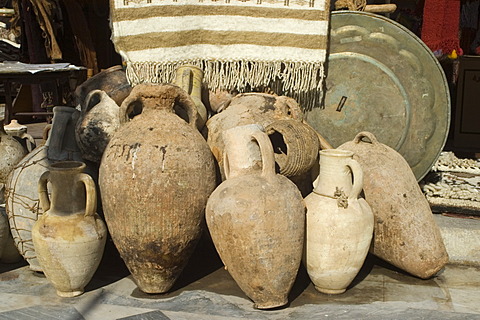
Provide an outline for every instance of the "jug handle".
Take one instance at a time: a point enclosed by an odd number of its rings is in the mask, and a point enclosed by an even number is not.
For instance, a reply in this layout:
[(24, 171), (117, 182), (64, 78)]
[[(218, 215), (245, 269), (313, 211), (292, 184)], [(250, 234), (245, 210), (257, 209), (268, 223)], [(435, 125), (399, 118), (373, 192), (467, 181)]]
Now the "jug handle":
[(290, 98), (286, 100), (286, 105), (288, 109), (288, 114), (287, 114), (290, 118), (299, 120), (300, 121), (304, 120), (303, 119), (303, 112), (299, 105), (294, 99)]
[[(82, 112), (86, 112), (90, 110), (93, 106), (99, 103), (101, 99), (100, 96), (103, 94), (101, 93), (106, 93), (102, 90), (96, 89), (91, 91), (90, 91), (85, 98), (83, 106), (81, 107), (82, 111)], [(92, 104), (92, 100), (93, 102), (95, 104)]]
[(353, 179), (353, 185), (349, 196), (347, 197), (350, 199), (357, 199), (359, 196), (363, 188), (363, 178), (364, 176), (363, 171), (360, 165), (356, 160), (352, 159), (348, 159), (347, 164), (346, 164), (350, 169), (352, 173)]
[(47, 185), (50, 173), (49, 171), (45, 171), (40, 177), (38, 183), (38, 190), (40, 205), (44, 213), (48, 211), (50, 208), (51, 203), (49, 198), (48, 193)]
[(30, 152), (34, 149), (35, 149), (36, 145), (35, 139), (29, 134), (25, 132), (19, 137), (23, 140), (25, 140), (29, 142), (28, 144), (27, 142), (27, 151)]
[[(188, 124), (196, 129), (197, 113), (197, 109), (195, 104), (190, 96), (182, 89), (176, 85), (172, 84), (164, 84), (160, 85), (155, 85), (156, 89), (156, 93), (155, 96), (161, 96), (162, 91), (166, 91), (169, 87), (172, 88), (177, 88), (176, 93), (174, 100), (180, 107), (187, 111), (188, 117), (189, 119)], [(131, 109), (134, 104), (142, 99), (142, 93), (140, 90), (136, 90), (140, 85), (133, 88), (130, 94), (122, 103), (120, 107), (119, 114), (119, 119), (121, 125), (129, 121), (128, 115), (131, 111)]]
[(92, 216), (96, 213), (97, 201), (95, 184), (91, 176), (85, 173), (79, 173), (77, 176), (77, 181), (83, 183), (85, 187), (86, 195), (85, 217), (86, 216)]
[(276, 176), (275, 169), (275, 161), (273, 147), (271, 142), (268, 136), (265, 132), (260, 131), (254, 132), (251, 136), (253, 140), (256, 140), (259, 146), (262, 157), (262, 176), (267, 179), (272, 178)]
[(363, 132), (358, 133), (354, 139), (354, 143), (356, 143), (357, 144), (361, 142), (366, 142), (362, 139), (364, 138), (368, 138), (369, 139), (371, 144), (378, 144), (378, 140), (376, 138), (374, 134), (366, 131), (361, 131)]

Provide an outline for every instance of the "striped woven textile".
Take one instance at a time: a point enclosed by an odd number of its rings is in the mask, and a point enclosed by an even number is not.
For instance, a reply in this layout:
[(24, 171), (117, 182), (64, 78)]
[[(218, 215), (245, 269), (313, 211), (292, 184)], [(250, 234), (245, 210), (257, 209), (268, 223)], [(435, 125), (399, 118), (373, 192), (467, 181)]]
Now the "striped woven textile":
[(116, 49), (121, 55), (127, 67), (127, 76), (132, 85), (147, 82), (158, 83), (171, 82), (176, 68), (182, 64), (193, 64), (203, 69), (205, 83), (209, 89), (221, 89), (245, 91), (260, 87), (268, 87), (280, 94), (290, 95), (311, 105), (321, 97), (324, 74), (324, 64), (326, 57), (328, 24), (329, 20), (329, 0), (111, 0), (112, 39)]

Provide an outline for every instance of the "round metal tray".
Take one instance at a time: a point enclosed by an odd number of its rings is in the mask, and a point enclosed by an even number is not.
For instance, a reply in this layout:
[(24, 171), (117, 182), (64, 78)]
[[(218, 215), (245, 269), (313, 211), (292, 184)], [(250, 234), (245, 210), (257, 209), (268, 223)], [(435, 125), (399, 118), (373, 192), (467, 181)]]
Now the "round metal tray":
[(450, 123), (450, 98), (447, 82), (443, 70), (431, 51), (421, 40), (405, 27), (386, 17), (369, 13), (353, 11), (336, 11), (331, 13), (329, 53), (327, 61), (326, 92), (323, 107), (305, 111), (306, 121), (335, 147), (353, 139), (359, 131), (368, 131), (373, 133), (379, 141), (397, 150), (408, 162), (418, 181), (425, 176), (438, 158), (445, 144)]

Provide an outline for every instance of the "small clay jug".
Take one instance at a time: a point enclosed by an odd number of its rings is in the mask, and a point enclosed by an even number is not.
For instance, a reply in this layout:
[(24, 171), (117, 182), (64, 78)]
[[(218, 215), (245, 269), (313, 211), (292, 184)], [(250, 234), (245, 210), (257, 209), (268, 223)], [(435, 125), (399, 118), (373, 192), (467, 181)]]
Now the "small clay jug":
[(373, 213), (365, 200), (359, 197), (363, 183), (363, 173), (359, 163), (352, 159), (354, 152), (334, 149), (320, 150), (320, 171), (318, 183), (313, 192), (305, 198), (307, 208), (306, 225), (306, 235), (304, 263), (310, 278), (318, 291), (329, 294), (339, 294), (345, 291), (360, 270), (368, 253), (372, 238), (374, 221)]
[[(227, 179), (217, 187), (208, 200), (206, 211), (207, 224), (214, 244), (226, 268), (239, 286), (248, 297), (254, 301), (254, 307), (261, 309), (268, 309), (282, 306), (288, 303), (288, 296), (296, 277), (301, 261), (304, 237), (305, 207), (300, 190), (287, 178), (275, 173), (275, 163), (272, 145), (263, 128), (254, 124), (232, 128), (224, 132), (226, 145), (224, 164)], [(259, 154), (261, 162), (257, 163)]]
[(54, 114), (51, 128), (48, 132), (48, 137), (45, 144), (36, 148), (25, 156), (14, 168), (8, 177), (5, 187), (6, 210), (9, 218), (11, 233), (19, 252), (28, 262), (31, 270), (41, 272), (42, 268), (38, 262), (31, 237), (31, 230), (39, 215), (43, 213), (39, 202), (37, 182), (41, 175), (46, 172), (49, 165), (56, 161), (65, 159), (70, 160), (78, 160), (81, 156), (74, 138), (75, 132), (75, 122), (72, 116), (77, 115), (78, 111), (71, 107), (53, 107)]
[[(84, 288), (91, 279), (101, 260), (106, 242), (107, 230), (104, 223), (96, 213), (96, 194), (95, 185), (92, 178), (83, 172), (86, 166), (83, 162), (69, 161), (52, 163), (47, 171), (43, 173), (38, 182), (38, 189), (40, 200), (44, 213), (37, 221), (32, 228), (32, 238), (39, 262), (46, 277), (54, 286), (59, 296), (64, 297), (72, 297), (80, 295), (84, 292)], [(47, 187), (48, 181), (51, 185), (50, 191)]]
[(89, 93), (94, 90), (101, 90), (107, 93), (107, 95), (113, 99), (117, 105), (121, 105), (123, 101), (129, 94), (132, 88), (127, 79), (125, 70), (119, 65), (115, 65), (96, 74), (85, 81), (77, 87), (74, 94), (76, 106), (83, 105), (86, 98)]
[(223, 157), (225, 145), (223, 138), (223, 132), (233, 127), (251, 124), (258, 124), (265, 128), (273, 122), (282, 119), (293, 119), (302, 120), (303, 114), (298, 104), (294, 99), (284, 96), (279, 96), (263, 93), (243, 93), (237, 95), (231, 99), (228, 105), (220, 112), (211, 117), (206, 124), (208, 131), (207, 142), (218, 164), (222, 180), (226, 178), (223, 172)]
[(413, 172), (406, 160), (395, 150), (379, 142), (371, 132), (360, 132), (352, 141), (344, 143), (339, 149), (354, 151), (354, 157), (363, 168), (365, 177), (364, 188), (365, 199), (371, 207), (375, 216), (375, 227), (373, 243), (371, 252), (380, 258), (409, 273), (421, 278), (428, 278), (434, 275), (443, 268), (448, 261), (448, 257), (439, 228), (436, 223), (427, 200), (422, 192)]
[[(216, 186), (214, 160), (206, 142), (196, 127), (197, 110), (195, 104), (187, 93), (179, 87), (171, 84), (140, 84), (135, 86), (130, 94), (121, 105), (121, 126), (114, 135), (107, 146), (100, 165), (99, 182), (105, 219), (114, 243), (141, 291), (148, 293), (161, 293), (169, 290), (187, 263), (203, 231), (204, 211), (208, 197)], [(173, 112), (175, 104), (185, 109), (189, 119), (188, 123)], [(131, 119), (129, 115), (136, 110), (141, 112)]]
[(27, 152), (31, 152), (36, 146), (36, 144), (35, 140), (31, 135), (27, 133), (27, 126), (23, 125), (20, 124), (16, 119), (12, 119), (10, 123), (4, 127), (6, 133), (14, 137), (20, 142)]
[(182, 65), (177, 68), (173, 82), (173, 84), (177, 85), (188, 93), (194, 102), (197, 110), (197, 116), (196, 125), (198, 130), (202, 130), (208, 118), (207, 110), (205, 106), (202, 101), (202, 88), (203, 72), (200, 68), (193, 65)]
[(119, 116), (118, 118), (119, 107), (113, 99), (108, 96), (108, 94), (101, 90), (92, 90), (87, 95), (84, 102), (81, 107), (81, 114), (75, 129), (75, 135), (77, 143), (81, 151), (83, 158), (94, 162), (99, 163), (106, 147), (110, 139), (120, 126)]
[(19, 141), (5, 132), (3, 125), (3, 118), (0, 122), (0, 184), (5, 184), (7, 177), (14, 168), (21, 160), (27, 153)]

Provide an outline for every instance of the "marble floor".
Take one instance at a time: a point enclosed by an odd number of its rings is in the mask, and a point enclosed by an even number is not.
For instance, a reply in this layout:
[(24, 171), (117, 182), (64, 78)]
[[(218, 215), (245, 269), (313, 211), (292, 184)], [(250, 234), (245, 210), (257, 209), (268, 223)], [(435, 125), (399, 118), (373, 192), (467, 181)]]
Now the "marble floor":
[(365, 265), (349, 289), (342, 295), (328, 295), (317, 292), (302, 267), (289, 297), (288, 306), (272, 310), (257, 310), (224, 268), (211, 243), (202, 240), (186, 268), (169, 293), (154, 295), (142, 293), (137, 287), (112, 243), (107, 243), (106, 252), (98, 270), (83, 295), (73, 298), (60, 298), (43, 274), (31, 271), (24, 261), (14, 264), (0, 264), (0, 319), (24, 320), (31, 319), (85, 319), (89, 320), (126, 319), (136, 320), (145, 319), (199, 320), (254, 319), (470, 319), (480, 319), (480, 268), (449, 265), (434, 278), (427, 280), (421, 280), (404, 273), (370, 255), (367, 259)]

